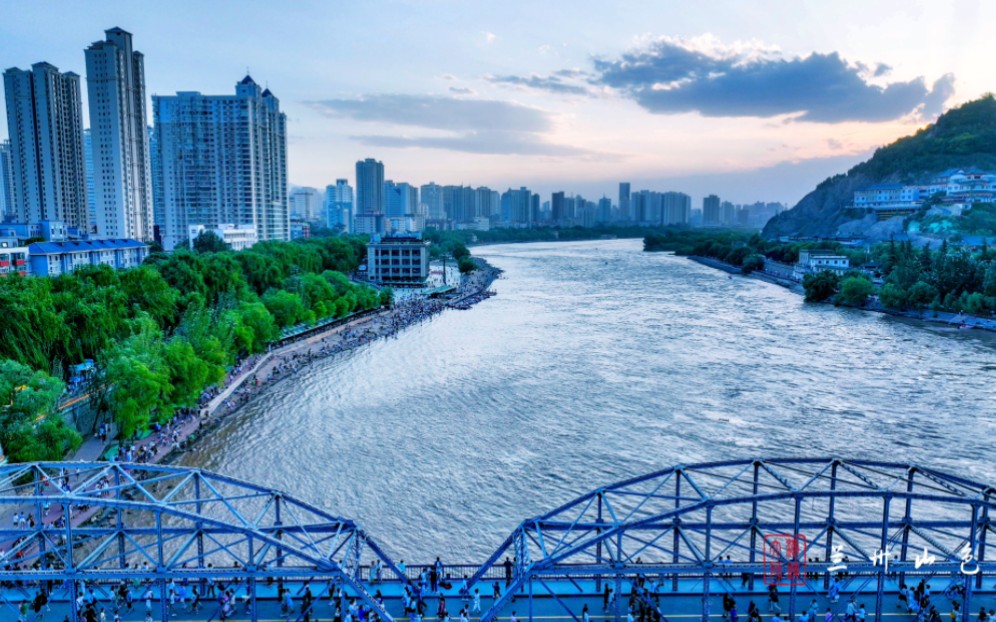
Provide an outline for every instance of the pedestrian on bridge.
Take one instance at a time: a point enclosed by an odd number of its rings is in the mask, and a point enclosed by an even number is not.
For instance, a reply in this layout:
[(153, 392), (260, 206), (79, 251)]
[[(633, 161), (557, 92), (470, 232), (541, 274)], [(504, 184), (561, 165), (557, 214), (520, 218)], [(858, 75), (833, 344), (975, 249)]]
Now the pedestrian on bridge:
[(590, 622), (589, 609), (587, 604), (584, 604), (582, 611), (582, 621), (580, 622)]
[(771, 584), (768, 589), (769, 594), (768, 597), (768, 611), (771, 612), (780, 613), (781, 611), (779, 603), (779, 597), (776, 584)]
[(472, 607), (472, 612), (479, 614), (481, 613), (481, 600), (479, 589), (475, 588)]

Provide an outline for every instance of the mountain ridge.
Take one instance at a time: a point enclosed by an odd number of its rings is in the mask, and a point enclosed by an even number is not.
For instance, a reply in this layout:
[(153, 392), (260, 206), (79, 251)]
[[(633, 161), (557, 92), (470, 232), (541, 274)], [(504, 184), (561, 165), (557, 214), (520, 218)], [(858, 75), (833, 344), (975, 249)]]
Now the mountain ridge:
[(771, 219), (763, 229), (762, 235), (768, 239), (783, 236), (834, 237), (843, 224), (861, 219), (864, 215), (847, 210), (853, 201), (853, 192), (878, 183), (896, 183), (913, 184), (949, 169), (974, 167), (986, 170), (996, 170), (996, 99), (991, 93), (945, 112), (933, 123), (910, 135), (878, 148), (869, 159), (856, 165), (844, 173), (827, 178), (790, 209)]

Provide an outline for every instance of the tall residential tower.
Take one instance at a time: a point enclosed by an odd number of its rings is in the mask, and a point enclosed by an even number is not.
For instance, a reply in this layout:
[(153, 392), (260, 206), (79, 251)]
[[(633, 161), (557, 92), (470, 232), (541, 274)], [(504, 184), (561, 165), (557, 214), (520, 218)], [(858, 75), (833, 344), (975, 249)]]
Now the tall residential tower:
[(243, 225), (255, 227), (260, 241), (290, 239), (287, 187), (287, 158), (286, 115), (279, 110), (279, 100), (267, 89), (262, 91), (248, 74), (236, 87), (236, 95), (207, 96), (197, 92), (180, 92), (173, 96), (153, 96), (156, 170), (161, 192), (156, 193), (156, 212), (162, 214), (161, 232), (163, 246), (168, 250), (188, 240), (191, 226)]
[(150, 241), (153, 237), (153, 214), (144, 76), (144, 56), (132, 48), (132, 35), (120, 28), (105, 30), (106, 40), (93, 43), (85, 50), (93, 169), (93, 197), (97, 236), (104, 238), (128, 238)]
[(80, 79), (74, 72), (61, 73), (54, 65), (42, 62), (32, 65), (31, 70), (9, 68), (3, 73), (10, 148), (13, 210), (21, 222), (36, 223), (44, 220), (64, 222), (66, 226), (87, 230), (86, 193)]

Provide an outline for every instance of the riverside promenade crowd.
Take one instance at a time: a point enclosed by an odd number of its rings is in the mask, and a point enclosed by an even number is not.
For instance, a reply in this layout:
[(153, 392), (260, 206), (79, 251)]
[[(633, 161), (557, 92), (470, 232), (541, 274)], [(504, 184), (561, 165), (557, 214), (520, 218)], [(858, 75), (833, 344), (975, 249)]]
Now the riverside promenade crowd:
[[(204, 391), (197, 407), (179, 411), (169, 423), (153, 425), (150, 435), (121, 440), (110, 460), (134, 463), (158, 463), (183, 450), (201, 434), (204, 424), (216, 422), (248, 401), (265, 386), (297, 373), (310, 362), (368, 344), (378, 339), (396, 338), (403, 328), (430, 321), (449, 306), (446, 301), (418, 296), (410, 296), (398, 301), (388, 310), (356, 319), (314, 336), (278, 347), (265, 354), (257, 354), (242, 360), (230, 370), (223, 382)], [(59, 529), (68, 521), (78, 526), (94, 517), (99, 508), (79, 504), (68, 517), (61, 506), (45, 503), (41, 515), (41, 521)], [(21, 546), (26, 536), (18, 539), (0, 539), (0, 569), (10, 570), (29, 563), (31, 549)], [(501, 272), (487, 267), (463, 279), (458, 293), (465, 299), (483, 292)], [(85, 453), (81, 450), (70, 460), (92, 460), (108, 448), (109, 425), (101, 424)], [(32, 527), (35, 519), (31, 508), (10, 506), (0, 516), (0, 520), (11, 521), (15, 529)], [(48, 609), (48, 599), (54, 585), (50, 584), (39, 589), (30, 606), (34, 613), (33, 619), (42, 619), (41, 607)], [(88, 600), (85, 591), (79, 595), (80, 613), (97, 615), (96, 599)], [(69, 475), (57, 485), (66, 490), (70, 490)], [(195, 611), (200, 598), (195, 590), (190, 596)], [(97, 489), (107, 487), (107, 481), (99, 481), (90, 485)], [(30, 603), (25, 599), (19, 609), (27, 609)], [(7, 608), (0, 603), (0, 620)], [(151, 603), (151, 597), (143, 592), (142, 598)], [(23, 619), (27, 620), (27, 611), (19, 611)], [(222, 603), (220, 611), (230, 610)], [(97, 618), (102, 621), (109, 619), (102, 615)], [(151, 615), (151, 604), (146, 612)], [(353, 614), (352, 619), (363, 619)], [(129, 600), (133, 597), (125, 590)]]

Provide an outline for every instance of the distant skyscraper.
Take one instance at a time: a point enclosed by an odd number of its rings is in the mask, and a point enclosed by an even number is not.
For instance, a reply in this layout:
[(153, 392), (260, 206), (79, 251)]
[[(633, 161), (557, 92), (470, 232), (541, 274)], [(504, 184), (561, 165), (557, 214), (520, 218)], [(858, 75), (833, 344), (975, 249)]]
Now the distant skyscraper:
[(150, 172), (152, 193), (153, 199), (153, 214), (154, 230), (156, 233), (156, 241), (161, 243), (161, 238), (165, 225), (165, 215), (162, 211), (164, 203), (156, 198), (162, 196), (163, 188), (163, 182), (161, 164), (161, 159), (155, 156), (159, 152), (157, 142), (157, 137), (152, 126), (146, 127), (149, 138)]
[(385, 210), (385, 204), (383, 192), (384, 180), (384, 166), (382, 162), (370, 158), (356, 163), (356, 209), (358, 214), (372, 214), (376, 213), (383, 214)]
[(662, 196), (662, 225), (686, 225), (690, 223), (691, 215), (691, 197), (686, 194), (679, 192), (665, 192)]
[(300, 187), (291, 191), (289, 195), (289, 206), (291, 217), (301, 219), (305, 221), (312, 222), (319, 220), (319, 216), (322, 211), (323, 203), (323, 198), (317, 189), (309, 187)]
[(446, 213), (444, 208), (443, 193), (443, 188), (434, 182), (431, 182), (420, 187), (420, 199), (421, 203), (424, 207), (426, 217), (431, 220), (442, 220), (446, 218)]
[(472, 222), (476, 216), (475, 213), (475, 205), (476, 193), (472, 187), (456, 186), (443, 186), (443, 204), (444, 210), (448, 219), (461, 223)]
[(44, 220), (59, 220), (69, 227), (87, 228), (86, 193), (80, 78), (73, 72), (60, 73), (55, 66), (45, 62), (33, 64), (31, 70), (9, 69), (3, 72), (13, 175), (12, 196), (18, 219), (23, 222), (34, 223)]
[(562, 222), (566, 217), (566, 208), (565, 193), (561, 191), (562, 192), (553, 192), (551, 199), (551, 219), (558, 223)]
[(405, 182), (395, 182), (388, 180), (384, 184), (385, 215), (392, 217), (399, 217), (416, 214), (418, 210), (418, 189), (415, 187)]
[(10, 141), (0, 141), (0, 220), (15, 219), (17, 213), (13, 199), (13, 166)]
[(728, 201), (722, 201), (720, 207), (720, 223), (726, 225), (731, 225), (736, 223), (736, 206), (732, 203)]
[(595, 218), (595, 223), (607, 223), (611, 221), (612, 217), (612, 208), (611, 199), (603, 196), (598, 202)]
[(153, 96), (156, 154), (164, 190), (155, 197), (164, 218), (163, 245), (168, 250), (189, 239), (189, 228), (193, 225), (250, 225), (256, 227), (259, 241), (290, 239), (290, 226), (287, 202), (286, 115), (279, 110), (279, 100), (267, 89), (262, 91), (248, 74), (236, 87), (236, 95), (205, 96), (198, 92), (180, 92), (173, 96)]
[(619, 207), (620, 219), (624, 221), (628, 221), (633, 219), (633, 214), (631, 210), (630, 199), (630, 182), (621, 182), (619, 185)]
[(147, 122), (143, 54), (132, 49), (132, 35), (120, 28), (105, 30), (106, 40), (93, 43), (85, 50), (90, 123), (94, 168), (93, 172), (97, 235), (106, 238), (129, 238), (150, 241), (153, 237), (153, 212)]
[(703, 225), (716, 225), (720, 224), (720, 200), (718, 196), (714, 195), (709, 195), (703, 199)]
[(337, 179), (336, 184), (327, 186), (325, 198), (326, 224), (330, 228), (340, 228), (347, 232), (352, 232), (353, 210), (353, 189), (346, 179)]

